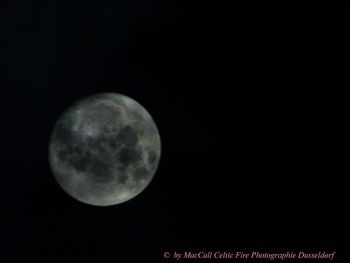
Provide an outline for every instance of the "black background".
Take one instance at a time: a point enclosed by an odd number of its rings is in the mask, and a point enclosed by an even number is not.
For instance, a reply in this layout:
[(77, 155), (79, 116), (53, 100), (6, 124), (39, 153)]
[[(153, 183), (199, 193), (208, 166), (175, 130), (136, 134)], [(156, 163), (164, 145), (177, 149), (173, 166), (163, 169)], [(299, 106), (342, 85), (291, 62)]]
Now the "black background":
[[(345, 110), (346, 97), (334, 91), (343, 85), (339, 77), (345, 70), (341, 64), (349, 54), (343, 50), (342, 16), (334, 16), (333, 10), (320, 3), (308, 6), (294, 2), (248, 2), (230, 5), (212, 1), (109, 0), (89, 1), (49, 1), (33, 2), (5, 1), (0, 4), (1, 30), (1, 98), (1, 218), (1, 256), (5, 262), (172, 262), (162, 257), (165, 251), (307, 251), (335, 251), (338, 247), (337, 228), (345, 222), (337, 213), (338, 196), (336, 186), (338, 174), (336, 168), (339, 161), (339, 132), (343, 122), (338, 115)], [(76, 201), (64, 193), (54, 180), (48, 162), (48, 141), (53, 125), (62, 112), (75, 101), (91, 94), (108, 91), (125, 94), (141, 103), (152, 115), (158, 126), (162, 141), (162, 156), (158, 172), (147, 189), (131, 201), (113, 207), (94, 207)], [(336, 10), (344, 10), (345, 6), (338, 6)]]

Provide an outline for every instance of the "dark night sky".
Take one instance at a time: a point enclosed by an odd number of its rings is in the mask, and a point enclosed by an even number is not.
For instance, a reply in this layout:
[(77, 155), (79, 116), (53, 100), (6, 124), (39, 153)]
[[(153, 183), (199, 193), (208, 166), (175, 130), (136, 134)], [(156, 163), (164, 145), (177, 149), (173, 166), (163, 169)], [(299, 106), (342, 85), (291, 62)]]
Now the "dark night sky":
[[(346, 97), (334, 90), (342, 85), (339, 76), (345, 71), (340, 64), (347, 59), (348, 53), (343, 51), (342, 16), (333, 17), (332, 10), (323, 5), (302, 6), (295, 3), (265, 2), (226, 5), (217, 1), (181, 0), (177, 1), (141, 0), (58, 1), (51, 0), (34, 2), (2, 1), (0, 5), (0, 56), (1, 162), (2, 166), (1, 247), (0, 260), (4, 262), (170, 262), (161, 258), (164, 251), (260, 249), (278, 251), (294, 250), (333, 251), (339, 247), (336, 227), (343, 226), (345, 220), (337, 216), (338, 196), (337, 184), (339, 156), (339, 131), (345, 122), (339, 115), (345, 110)], [(82, 204), (67, 196), (56, 183), (48, 165), (48, 140), (55, 121), (68, 106), (85, 96), (106, 91), (125, 94), (138, 101), (151, 113), (159, 128), (162, 140), (162, 157), (158, 171), (149, 187), (135, 199), (118, 206), (102, 208)]]

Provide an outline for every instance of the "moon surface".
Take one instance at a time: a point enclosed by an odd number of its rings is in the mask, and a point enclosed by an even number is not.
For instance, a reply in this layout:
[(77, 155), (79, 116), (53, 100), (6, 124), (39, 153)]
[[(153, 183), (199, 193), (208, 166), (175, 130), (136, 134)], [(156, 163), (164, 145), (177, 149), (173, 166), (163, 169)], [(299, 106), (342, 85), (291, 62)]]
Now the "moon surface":
[(56, 180), (66, 193), (78, 200), (91, 205), (106, 206), (120, 204), (133, 198), (143, 191), (153, 178), (158, 167), (161, 151), (161, 144), (158, 130), (150, 114), (136, 101), (124, 95), (113, 93), (102, 93), (87, 97), (74, 104), (66, 110), (56, 123), (50, 139), (49, 148), (49, 162)]

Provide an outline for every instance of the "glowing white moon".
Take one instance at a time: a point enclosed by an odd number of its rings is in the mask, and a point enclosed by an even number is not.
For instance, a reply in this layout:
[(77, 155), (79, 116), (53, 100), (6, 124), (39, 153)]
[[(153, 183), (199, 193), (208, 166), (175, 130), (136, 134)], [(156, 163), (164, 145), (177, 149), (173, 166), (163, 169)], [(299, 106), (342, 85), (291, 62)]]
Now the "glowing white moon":
[(133, 198), (145, 189), (152, 179), (158, 167), (161, 151), (161, 144), (158, 130), (151, 116), (138, 102), (124, 95), (112, 93), (102, 93), (85, 98), (71, 106), (57, 121), (50, 139), (49, 148), (49, 159), (51, 168), (58, 183), (70, 196), (84, 203), (100, 206), (107, 206), (122, 203)]

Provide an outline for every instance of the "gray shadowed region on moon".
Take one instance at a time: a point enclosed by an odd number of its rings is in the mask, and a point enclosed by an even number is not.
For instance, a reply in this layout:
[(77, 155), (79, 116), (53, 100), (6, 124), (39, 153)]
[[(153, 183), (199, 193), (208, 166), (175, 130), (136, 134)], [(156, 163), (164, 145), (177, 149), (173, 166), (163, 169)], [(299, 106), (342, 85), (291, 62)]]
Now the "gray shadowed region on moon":
[(49, 144), (49, 162), (54, 175), (58, 183), (69, 195), (78, 200), (85, 203), (98, 206), (106, 206), (120, 204), (133, 198), (145, 189), (152, 179), (158, 167), (161, 151), (161, 144), (158, 130), (151, 116), (139, 103), (124, 95), (112, 93), (102, 93), (87, 97), (79, 101), (66, 110), (56, 123)]

